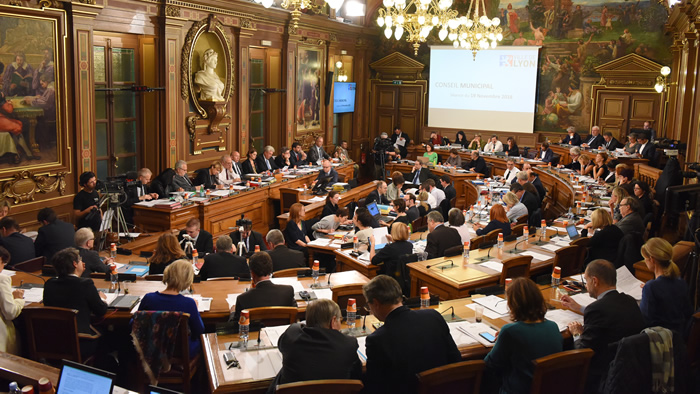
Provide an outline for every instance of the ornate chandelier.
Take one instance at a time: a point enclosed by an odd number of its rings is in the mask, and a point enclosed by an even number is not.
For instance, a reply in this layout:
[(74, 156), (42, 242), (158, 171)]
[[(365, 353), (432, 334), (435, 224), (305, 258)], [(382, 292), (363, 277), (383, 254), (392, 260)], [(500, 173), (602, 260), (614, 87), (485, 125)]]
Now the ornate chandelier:
[[(321, 8), (314, 4), (312, 0), (283, 0), (280, 6), (286, 9), (291, 9), (292, 22), (295, 29), (298, 28), (298, 24), (302, 11), (307, 8)], [(342, 6), (345, 0), (326, 0), (326, 3), (337, 12)], [(262, 5), (266, 8), (270, 8), (274, 4), (275, 0), (254, 0), (254, 2)]]
[(407, 34), (406, 40), (414, 47), (414, 55), (417, 55), (420, 43), (424, 42), (434, 27), (440, 27), (438, 35), (441, 41), (448, 36), (447, 26), (449, 21), (457, 17), (457, 11), (450, 9), (453, 0), (411, 0), (407, 5), (406, 0), (383, 0), (384, 8), (380, 8), (377, 22), (380, 27), (385, 27), (384, 34), (388, 40), (393, 35), (396, 40), (401, 39), (405, 31)]
[[(474, 61), (478, 50), (492, 48), (496, 48), (498, 42), (502, 40), (503, 36), (499, 18), (495, 16), (492, 20), (488, 18), (484, 4), (484, 0), (474, 0), (470, 3), (467, 15), (458, 18), (452, 19), (447, 23), (450, 30), (449, 37), (453, 42), (455, 48), (462, 48), (472, 50)], [(480, 16), (480, 6), (483, 13)]]

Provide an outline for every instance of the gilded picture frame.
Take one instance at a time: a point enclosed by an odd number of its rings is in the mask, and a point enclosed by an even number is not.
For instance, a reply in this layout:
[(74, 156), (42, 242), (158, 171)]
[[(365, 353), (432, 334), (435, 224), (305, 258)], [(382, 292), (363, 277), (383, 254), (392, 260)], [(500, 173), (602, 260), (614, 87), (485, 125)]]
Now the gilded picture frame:
[(299, 45), (297, 49), (295, 103), (295, 111), (294, 115), (297, 133), (318, 130), (322, 129), (325, 107), (322, 102), (324, 97), (325, 69), (325, 48), (318, 46)]

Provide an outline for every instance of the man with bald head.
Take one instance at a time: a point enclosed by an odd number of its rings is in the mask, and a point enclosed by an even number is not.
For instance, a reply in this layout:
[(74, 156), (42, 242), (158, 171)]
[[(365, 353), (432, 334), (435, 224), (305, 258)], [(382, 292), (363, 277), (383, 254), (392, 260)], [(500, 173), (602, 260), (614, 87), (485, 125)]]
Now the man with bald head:
[(315, 181), (312, 181), (314, 185), (326, 179), (330, 179), (327, 184), (329, 186), (334, 184), (338, 182), (338, 173), (332, 168), (332, 164), (330, 160), (322, 160), (322, 171), (320, 171)]
[(591, 134), (581, 141), (584, 141), (580, 146), (584, 148), (597, 149), (605, 142), (600, 132), (600, 126), (593, 126), (591, 129)]
[(222, 169), (218, 176), (219, 182), (223, 185), (230, 185), (241, 180), (240, 176), (240, 172), (236, 173), (234, 170), (234, 162), (231, 155), (223, 155), (221, 158), (221, 165)]

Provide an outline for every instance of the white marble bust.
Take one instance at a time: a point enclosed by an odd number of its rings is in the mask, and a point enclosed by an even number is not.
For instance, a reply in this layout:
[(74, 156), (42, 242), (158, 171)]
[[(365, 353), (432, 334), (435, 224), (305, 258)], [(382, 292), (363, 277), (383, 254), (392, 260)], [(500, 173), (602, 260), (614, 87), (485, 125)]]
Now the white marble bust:
[(199, 88), (200, 92), (199, 99), (207, 101), (225, 101), (223, 94), (225, 86), (215, 71), (218, 60), (218, 54), (211, 48), (205, 51), (202, 57), (201, 64), (201, 70), (195, 73), (195, 83)]

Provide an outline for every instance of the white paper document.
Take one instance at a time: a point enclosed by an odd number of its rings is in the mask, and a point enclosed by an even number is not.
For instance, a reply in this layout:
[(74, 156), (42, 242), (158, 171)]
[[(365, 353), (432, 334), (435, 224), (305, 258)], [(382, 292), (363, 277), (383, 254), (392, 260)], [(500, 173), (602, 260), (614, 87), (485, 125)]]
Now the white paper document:
[(375, 240), (375, 245), (384, 244), (386, 244), (388, 241), (386, 237), (388, 234), (388, 227), (381, 226), (383, 227), (375, 228), (374, 227), (373, 232)]
[(642, 282), (633, 276), (626, 266), (622, 266), (617, 269), (617, 289), (619, 292), (627, 294), (633, 297), (636, 301), (641, 301), (642, 296), (642, 292), (643, 282)]
[(498, 272), (502, 272), (503, 265), (502, 263), (491, 260), (479, 264), (480, 266), (488, 268)]
[(546, 255), (531, 251), (526, 251), (519, 253), (522, 255), (527, 255), (532, 256), (534, 261), (544, 261), (550, 259), (551, 257)]
[(323, 238), (318, 238), (308, 243), (308, 245), (319, 246), (328, 246), (328, 245), (332, 240), (333, 239)]
[(553, 252), (555, 252), (559, 250), (566, 246), (564, 246), (558, 243), (549, 243), (551, 244), (543, 245), (542, 248)]
[(42, 301), (43, 299), (43, 288), (35, 287), (37, 288), (24, 289), (24, 294), (23, 298), (25, 301), (25, 306), (29, 304), (30, 303), (38, 303)]
[(16, 271), (11, 270), (7, 269), (3, 269), (0, 273), (1, 274), (6, 276), (10, 276), (10, 277), (15, 275), (16, 273)]
[(226, 197), (229, 195), (229, 191), (227, 190), (221, 189), (219, 190), (214, 190), (210, 191), (210, 196), (215, 196)]
[(487, 333), (496, 336), (496, 330), (492, 328), (483, 322), (479, 323), (461, 322), (459, 323), (465, 323), (458, 326), (457, 329), (468, 335), (473, 339), (477, 341), (483, 345), (487, 347), (493, 347), (495, 344), (490, 342), (478, 334), (483, 333)]
[(366, 340), (367, 336), (361, 336), (363, 337), (358, 337), (356, 338), (358, 342), (358, 348), (357, 352), (360, 359), (363, 364), (366, 363), (367, 359), (366, 352)]
[(333, 298), (332, 290), (330, 289), (314, 289), (313, 291), (317, 298), (318, 299), (327, 299), (332, 300)]
[(555, 322), (561, 332), (565, 331), (568, 327), (568, 323), (575, 321), (579, 322), (583, 325), (583, 316), (574, 312), (569, 310), (559, 309), (551, 310), (546, 312), (545, 319)]
[(228, 304), (229, 308), (230, 311), (236, 303), (237, 297), (241, 294), (228, 294), (226, 300)]
[[(508, 315), (502, 315), (495, 312), (489, 309), (485, 308), (483, 310), (483, 315), (488, 318), (491, 319), (499, 319)], [(477, 305), (476, 303), (465, 305), (470, 309), (475, 310)]]
[(282, 356), (278, 349), (274, 348), (272, 349), (253, 351), (243, 351), (236, 349), (231, 351), (239, 362), (241, 368), (228, 368), (223, 358), (223, 353), (219, 354), (219, 361), (226, 381), (243, 380), (260, 380), (273, 378), (278, 373), (282, 366)]
[(465, 325), (471, 324), (473, 323), (466, 321), (461, 322), (448, 323), (449, 331), (455, 343), (458, 347), (470, 345), (478, 343), (477, 341), (467, 334), (465, 330), (459, 328)]
[(488, 309), (493, 311), (500, 315), (505, 315), (509, 312), (506, 300), (502, 298), (492, 295), (478, 298), (473, 298), (472, 301), (481, 305)]
[(261, 340), (265, 345), (278, 347), (279, 339), (284, 332), (291, 326), (289, 325), (283, 325), (281, 326), (266, 327), (262, 328)]
[(295, 293), (297, 292), (304, 291), (303, 285), (299, 281), (296, 277), (286, 278), (288, 277), (283, 277), (281, 278), (272, 278), (270, 279), (272, 283), (280, 285), (289, 285), (293, 287)]
[(213, 299), (214, 298), (208, 297), (203, 297), (199, 294), (194, 294), (192, 295), (186, 295), (186, 297), (191, 298), (195, 300), (197, 304), (198, 309), (199, 313), (209, 311), (211, 308), (211, 303)]
[(570, 296), (570, 297), (580, 305), (584, 307), (584, 308), (597, 300), (593, 298), (587, 293), (580, 293)]

